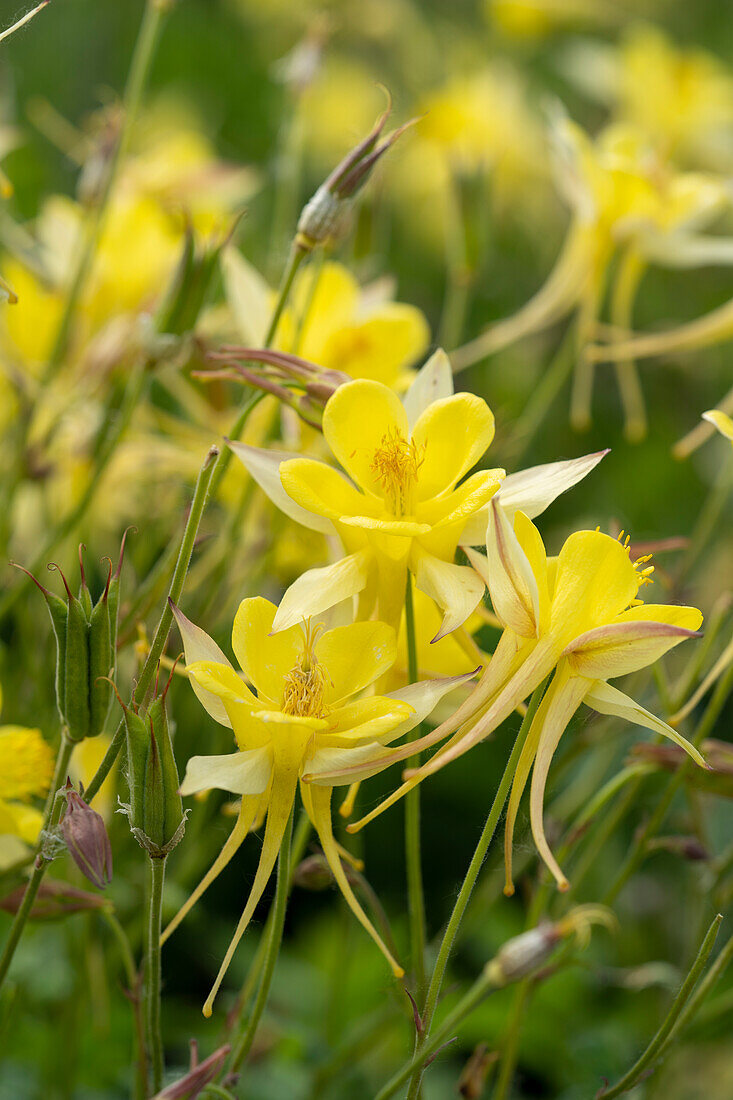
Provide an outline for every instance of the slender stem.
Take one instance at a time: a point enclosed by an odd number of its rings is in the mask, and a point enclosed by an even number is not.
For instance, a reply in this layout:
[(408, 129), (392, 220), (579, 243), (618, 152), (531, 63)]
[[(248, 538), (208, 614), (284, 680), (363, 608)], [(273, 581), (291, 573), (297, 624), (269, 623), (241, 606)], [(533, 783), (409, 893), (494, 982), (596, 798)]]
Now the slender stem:
[(509, 1017), (503, 1042), (501, 1060), (495, 1085), (491, 1100), (505, 1100), (513, 1079), (517, 1062), (522, 1023), (527, 1003), (532, 987), (531, 979), (525, 978), (517, 988), (509, 1012)]
[(238, 1071), (250, 1051), (267, 1001), (282, 940), (290, 882), (291, 845), (292, 839), (293, 811), (291, 815), (282, 840), (278, 863), (277, 887), (273, 907), (272, 924), (267, 942), (267, 948), (258, 992), (247, 1025), (234, 1047), (228, 1069), (232, 1073)]
[(516, 421), (512, 435), (508, 443), (512, 456), (517, 461), (525, 453), (549, 410), (570, 374), (574, 365), (577, 346), (577, 323), (570, 323), (567, 328), (550, 362), (542, 374), (528, 399), (522, 412)]
[(2, 988), (19, 942), (24, 930), (48, 863), (41, 853), (44, 833), (56, 824), (60, 815), (62, 799), (56, 800), (57, 793), (64, 783), (73, 749), (75, 744), (62, 733), (52, 781), (45, 807), (34, 868), (14, 919), (0, 959), (0, 988)]
[[(425, 986), (425, 911), (421, 861), (420, 810), (420, 785), (408, 793), (405, 799), (405, 840), (411, 955), (411, 961), (418, 1003), (422, 1002)], [(405, 609), (408, 667), (408, 681), (415, 684), (418, 679), (418, 668), (415, 621), (411, 573), (407, 573)], [(418, 769), (421, 757), (417, 754), (408, 759), (406, 767)], [(411, 732), (411, 740), (419, 735), (419, 727)]]
[(388, 1100), (412, 1076), (423, 1069), (427, 1060), (438, 1051), (466, 1016), (487, 996), (498, 988), (484, 970), (457, 1005), (427, 1042), (401, 1070), (397, 1072), (377, 1094), (374, 1100)]
[(63, 360), (67, 350), (75, 313), (92, 267), (94, 257), (118, 171), (129, 146), (130, 136), (137, 117), (162, 27), (163, 17), (171, 0), (147, 0), (132, 57), (122, 102), (123, 109), (121, 131), (114, 151), (109, 161), (102, 189), (89, 218), (56, 337), (46, 370), (46, 382), (52, 377)]
[(100, 911), (100, 915), (104, 920), (113, 934), (118, 945), (128, 987), (127, 996), (131, 1005), (135, 1030), (135, 1040), (137, 1055), (137, 1066), (134, 1096), (136, 1100), (144, 1100), (147, 1092), (148, 1069), (145, 1038), (145, 1029), (141, 1011), (140, 998), (140, 981), (129, 940), (122, 926), (111, 908), (105, 908)]
[(144, 991), (146, 1046), (152, 1069), (152, 1094), (159, 1092), (162, 1087), (164, 1067), (164, 1057), (161, 1030), (161, 949), (160, 941), (162, 900), (165, 871), (166, 857), (156, 858), (151, 857), (148, 861), (149, 868), (147, 907), (146, 953)]
[[(424, 1027), (422, 1042), (418, 1042), (418, 1052), (428, 1040), (430, 1029), (453, 945), (495, 832), (506, 801), (522, 749), (545, 688), (546, 680), (533, 693), (497, 790), (482, 832), (462, 884), (440, 945), (422, 1016)], [(417, 1095), (422, 1071), (418, 1070), (413, 1080), (407, 1098)]]
[[(170, 604), (179, 602), (192, 554), (202, 515), (209, 496), (210, 485), (219, 452), (217, 448), (211, 448), (199, 473), (188, 517), (182, 538), (168, 594), (151, 646), (133, 695), (134, 700), (137, 704), (143, 700), (155, 673), (158, 662), (164, 650), (173, 615)], [(90, 802), (98, 792), (116, 759), (124, 740), (125, 732), (124, 722), (120, 722), (118, 728), (98, 769), (85, 791), (85, 799)]]
[(723, 918), (719, 913), (712, 922), (704, 939), (694, 963), (674, 1000), (669, 1012), (656, 1034), (634, 1066), (618, 1081), (616, 1085), (600, 1094), (603, 1100), (612, 1100), (630, 1090), (653, 1066), (665, 1045), (667, 1039), (682, 1013), (705, 967), (714, 945), (718, 930)]
[(676, 1039), (678, 1035), (696, 1016), (706, 998), (725, 971), (733, 958), (733, 936), (730, 936), (717, 957), (680, 1014), (672, 1030), (667, 1036), (658, 1052), (660, 1056), (666, 1053), (668, 1048)]

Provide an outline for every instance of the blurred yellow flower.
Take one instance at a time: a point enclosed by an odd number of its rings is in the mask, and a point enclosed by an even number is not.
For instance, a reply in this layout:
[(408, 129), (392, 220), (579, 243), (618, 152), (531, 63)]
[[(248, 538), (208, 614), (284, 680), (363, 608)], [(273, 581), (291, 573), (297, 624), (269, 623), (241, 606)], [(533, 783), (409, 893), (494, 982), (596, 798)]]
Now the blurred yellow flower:
[[(33, 798), (45, 796), (48, 791), (53, 773), (54, 761), (53, 752), (39, 730), (11, 725), (0, 726), (0, 870), (23, 858), (27, 853), (27, 846), (36, 843), (42, 822), (42, 813), (30, 803)], [(2, 703), (2, 694), (0, 690), (0, 707)]]
[[(554, 132), (559, 183), (573, 214), (559, 258), (542, 288), (514, 315), (489, 327), (486, 331), (452, 356), (458, 370), (528, 335), (542, 331), (571, 313), (576, 315), (578, 349), (570, 416), (575, 427), (582, 430), (590, 425), (594, 369), (587, 351), (606, 293), (606, 284), (612, 257), (620, 254), (611, 293), (611, 321), (619, 332), (627, 330), (640, 280), (648, 262), (689, 266), (710, 261), (707, 254), (698, 259), (698, 239), (688, 235), (717, 216), (730, 201), (725, 181), (711, 174), (678, 172), (660, 162), (640, 132), (624, 124), (610, 125), (593, 141), (580, 127), (564, 116), (555, 120)], [(632, 362), (619, 360), (618, 373), (629, 435), (638, 438), (646, 430), (643, 401)]]
[[(427, 320), (420, 310), (408, 304), (393, 301), (388, 280), (363, 288), (344, 265), (327, 260), (320, 269), (310, 264), (299, 278), (276, 335), (274, 346), (280, 350), (294, 352), (326, 369), (337, 369), (355, 378), (374, 379), (394, 388), (404, 389), (410, 380), (413, 368), (427, 349), (430, 337)], [(255, 269), (235, 249), (229, 248), (223, 255), (222, 264), (228, 301), (241, 337), (250, 346), (261, 346), (267, 328), (275, 295)]]

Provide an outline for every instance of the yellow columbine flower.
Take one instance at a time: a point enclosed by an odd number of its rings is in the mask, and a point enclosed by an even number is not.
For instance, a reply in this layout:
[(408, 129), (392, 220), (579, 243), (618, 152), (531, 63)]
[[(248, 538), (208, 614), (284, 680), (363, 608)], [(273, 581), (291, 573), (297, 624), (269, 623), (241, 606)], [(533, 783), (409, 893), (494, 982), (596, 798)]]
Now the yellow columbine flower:
[[(427, 348), (430, 337), (429, 326), (423, 313), (413, 305), (392, 301), (384, 286), (362, 287), (344, 265), (327, 260), (318, 273), (312, 265), (305, 269), (292, 294), (291, 303), (278, 328), (274, 345), (277, 349), (292, 352), (324, 368), (339, 370), (354, 378), (369, 378), (403, 390), (411, 379), (413, 368)], [(222, 254), (222, 266), (227, 297), (240, 335), (251, 348), (261, 346), (267, 329), (275, 295), (258, 272), (232, 247)], [(302, 316), (304, 321), (299, 332), (299, 320)]]
[(255, 822), (268, 814), (258, 870), (241, 918), (203, 1012), (207, 1017), (238, 942), (246, 929), (274, 867), (298, 787), (333, 874), (350, 908), (385, 956), (397, 977), (403, 973), (356, 899), (342, 867), (340, 849), (333, 836), (330, 807), (333, 782), (322, 783), (320, 773), (381, 755), (384, 747), (426, 718), (443, 695), (474, 674), (424, 681), (387, 696), (364, 695), (372, 684), (392, 667), (397, 649), (393, 628), (379, 622), (356, 623), (324, 631), (305, 622), (273, 635), (276, 607), (264, 598), (252, 598), (242, 601), (233, 624), (232, 646), (245, 678), (236, 672), (212, 638), (173, 608), (183, 638), (189, 677), (200, 702), (215, 720), (233, 729), (238, 751), (220, 756), (198, 756), (189, 760), (180, 793), (188, 796), (214, 787), (242, 796), (241, 810), (233, 830), (217, 860), (166, 930), (166, 939), (238, 849)]
[[(636, 292), (648, 263), (693, 266), (710, 261), (710, 250), (717, 251), (714, 243), (700, 252), (699, 239), (689, 234), (719, 213), (729, 201), (724, 181), (708, 174), (680, 173), (660, 163), (639, 132), (622, 124), (607, 127), (594, 142), (568, 118), (558, 118), (554, 130), (560, 185), (573, 214), (559, 258), (542, 288), (516, 314), (489, 327), (485, 332), (452, 356), (457, 370), (498, 351), (521, 338), (544, 330), (570, 314), (576, 314), (578, 354), (571, 409), (572, 424), (581, 430), (588, 427), (591, 417), (593, 368), (585, 347), (590, 343), (605, 295), (607, 275), (613, 256), (621, 254), (611, 294), (610, 321), (620, 330), (629, 330)], [(646, 430), (643, 401), (633, 366), (619, 357), (619, 383), (630, 437), (639, 437)], [(611, 349), (609, 358), (618, 356), (616, 349)]]
[(728, 133), (733, 120), (733, 78), (723, 63), (713, 55), (701, 49), (677, 47), (658, 26), (638, 25), (630, 30), (617, 55), (616, 91), (619, 115), (640, 128), (665, 155), (687, 158), (730, 169)]
[[(349, 828), (357, 830), (428, 775), (434, 773), (487, 737), (555, 669), (554, 676), (532, 723), (518, 766), (510, 799), (507, 824), (507, 889), (511, 891), (511, 839), (519, 801), (532, 766), (531, 818), (533, 834), (540, 853), (561, 886), (567, 884), (546, 843), (542, 819), (543, 796), (550, 763), (565, 728), (582, 701), (600, 713), (618, 716), (671, 738), (704, 767), (703, 757), (676, 731), (606, 681), (647, 666), (683, 640), (694, 636), (703, 619), (695, 607), (643, 604), (636, 594), (652, 575), (648, 557), (630, 561), (629, 545), (597, 531), (580, 531), (569, 536), (556, 559), (548, 559), (539, 532), (523, 512), (517, 511), (512, 522), (498, 503), (492, 502), (487, 544), (487, 559), (471, 550), (470, 559), (487, 580), (495, 612), (505, 627), (494, 654), (476, 687), (453, 717), (408, 748), (410, 754), (430, 747), (452, 734), (452, 739), (415, 773), (407, 773), (404, 785), (372, 813)], [(328, 778), (354, 781), (370, 775), (370, 765), (334, 773)], [(409, 755), (396, 748), (370, 764), (376, 769)]]
[(408, 572), (414, 575), (417, 588), (430, 596), (444, 614), (435, 642), (465, 622), (483, 597), (484, 585), (473, 569), (452, 563), (457, 545), (481, 545), (485, 539), (488, 501), (502, 485), (502, 501), (510, 508), (522, 507), (535, 517), (556, 497), (585, 476), (604, 457), (602, 452), (521, 472), (505, 480), (502, 469), (482, 470), (463, 479), (489, 446), (494, 434), (494, 417), (484, 400), (469, 393), (454, 394), (450, 363), (440, 350), (424, 365), (403, 400), (385, 386), (373, 381), (353, 381), (338, 388), (325, 407), (322, 426), (327, 444), (351, 480), (323, 462), (229, 443), (253, 477), (285, 514), (308, 527), (340, 538), (347, 555), (332, 565), (304, 573), (286, 592), (274, 623), (278, 631), (358, 594), (360, 618), (376, 617), (399, 628)]
[[(45, 796), (49, 788), (53, 772), (53, 753), (39, 730), (12, 725), (0, 726), (0, 869), (21, 859), (27, 852), (27, 845), (35, 845), (42, 822), (42, 813), (30, 804), (33, 798)], [(0, 690), (0, 707), (2, 703), (2, 694)]]

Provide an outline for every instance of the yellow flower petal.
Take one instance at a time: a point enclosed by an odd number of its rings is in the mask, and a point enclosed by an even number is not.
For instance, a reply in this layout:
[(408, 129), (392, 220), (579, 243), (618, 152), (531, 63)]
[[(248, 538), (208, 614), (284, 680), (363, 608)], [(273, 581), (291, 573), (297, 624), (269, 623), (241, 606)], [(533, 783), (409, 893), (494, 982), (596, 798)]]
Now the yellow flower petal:
[(340, 855), (333, 836), (330, 805), (332, 791), (328, 788), (322, 787), (308, 788), (302, 785), (301, 790), (304, 805), (313, 824), (332, 873), (347, 903), (359, 922), (374, 941), (389, 964), (395, 977), (400, 978), (404, 975), (404, 971), (388, 949), (359, 904), (344, 872)]
[(357, 622), (327, 631), (317, 639), (314, 647), (317, 658), (322, 664), (327, 675), (324, 699), (327, 705), (336, 705), (343, 700), (361, 691), (392, 667), (396, 656), (396, 635), (393, 628), (382, 622)]
[(415, 582), (418, 588), (432, 598), (444, 614), (440, 629), (431, 641), (438, 641), (464, 623), (482, 600), (484, 592), (484, 582), (472, 568), (446, 562), (420, 549), (417, 556), (417, 564)]
[(284, 630), (353, 596), (364, 589), (367, 583), (371, 558), (369, 551), (364, 550), (346, 557), (330, 566), (306, 571), (288, 588), (282, 599), (273, 623), (273, 631)]
[(577, 637), (567, 646), (563, 653), (576, 674), (595, 679), (611, 679), (645, 667), (657, 660), (677, 644), (696, 635), (696, 629), (702, 623), (702, 614), (694, 608), (659, 605), (643, 605), (620, 617), (620, 621), (596, 628)]
[[(218, 663), (231, 668), (230, 663), (221, 649), (208, 634), (186, 617), (172, 602), (171, 608), (183, 641), (185, 658), (187, 666), (202, 661)], [(190, 678), (191, 685), (198, 699), (207, 711), (217, 722), (231, 728), (231, 724), (225, 707), (220, 697), (214, 693), (206, 691), (195, 678)]]
[(50, 746), (44, 739), (40, 730), (11, 725), (0, 727), (0, 799), (10, 799), (27, 800), (32, 796), (45, 795), (49, 788), (53, 773), (53, 753)]
[(327, 403), (323, 417), (323, 432), (326, 440), (339, 463), (362, 488), (381, 497), (380, 485), (372, 468), (375, 454), (385, 436), (396, 433), (406, 439), (409, 434), (406, 413), (398, 397), (392, 390), (378, 382), (366, 380), (356, 380), (339, 387)]
[(494, 416), (485, 401), (473, 394), (461, 393), (433, 402), (422, 414), (413, 428), (412, 437), (422, 459), (417, 482), (418, 500), (426, 500), (450, 489), (474, 466), (488, 448), (494, 436)]
[(567, 675), (567, 671), (561, 667), (557, 672), (548, 691), (550, 698), (545, 714), (534, 764), (530, 796), (530, 819), (533, 836), (540, 855), (555, 878), (561, 891), (567, 889), (569, 884), (552, 853), (545, 835), (543, 819), (544, 795), (550, 764), (567, 725), (583, 699), (588, 687), (583, 678)]
[(699, 751), (677, 731), (619, 690), (600, 679), (592, 682), (584, 700), (587, 705), (602, 714), (623, 718), (633, 724), (645, 727), (668, 738), (684, 750), (699, 766), (707, 768), (708, 766)]
[(451, 364), (444, 350), (439, 347), (420, 369), (403, 399), (403, 405), (407, 414), (410, 430), (412, 430), (420, 416), (434, 401), (451, 396), (454, 391)]
[(264, 891), (277, 859), (282, 840), (291, 814), (297, 781), (297, 771), (276, 768), (273, 777), (272, 788), (268, 806), (266, 826), (259, 863), (246, 905), (218, 973), (211, 991), (203, 1007), (203, 1016), (211, 1016), (214, 1001), (237, 946), (247, 928), (256, 907)]
[(717, 409), (707, 411), (702, 414), (702, 418), (713, 424), (720, 434), (733, 443), (733, 419), (723, 412)]
[(269, 700), (279, 707), (283, 694), (285, 677), (295, 667), (304, 647), (304, 637), (299, 625), (271, 634), (278, 607), (261, 596), (242, 600), (235, 616), (232, 633), (232, 646), (238, 661), (248, 679), (255, 686), (262, 708), (262, 699)]
[(332, 521), (346, 517), (368, 515), (370, 511), (374, 511), (376, 502), (371, 501), (355, 489), (353, 485), (334, 468), (307, 458), (295, 458), (282, 464), (280, 468), (281, 481), (287, 495), (302, 508), (309, 512), (326, 517)]
[(243, 798), (237, 820), (230, 834), (215, 861), (161, 935), (161, 945), (167, 940), (215, 879), (228, 864), (239, 848), (253, 826), (260, 807), (261, 798), (257, 796)]
[[(540, 599), (538, 581), (529, 559), (524, 551), (504, 510), (494, 498), (489, 509), (489, 519), (487, 535), (487, 574), (483, 578), (488, 584), (494, 610), (504, 624), (521, 637), (540, 637)], [(469, 553), (469, 559), (477, 570), (482, 570), (483, 559), (474, 553)], [(544, 553), (542, 553), (542, 569), (544, 569)]]
[(640, 585), (640, 577), (634, 570), (627, 551), (617, 540), (597, 531), (580, 531), (570, 535), (563, 546), (558, 558), (552, 609), (551, 629), (558, 638), (566, 637), (568, 641), (582, 633), (614, 620), (635, 598)]
[[(310, 511), (300, 505), (286, 492), (281, 479), (281, 467), (292, 460), (300, 460), (298, 456), (285, 452), (254, 447), (235, 441), (227, 440), (228, 446), (240, 460), (247, 471), (268, 497), (285, 515), (308, 528), (326, 534), (334, 534), (333, 525), (329, 519), (319, 513)], [(324, 463), (318, 463), (325, 471), (330, 468)]]
[(272, 752), (267, 746), (259, 748), (219, 755), (203, 756), (196, 756), (189, 759), (184, 779), (180, 788), (181, 795), (186, 796), (212, 789), (224, 790), (234, 794), (245, 795), (261, 794), (267, 789), (272, 769)]

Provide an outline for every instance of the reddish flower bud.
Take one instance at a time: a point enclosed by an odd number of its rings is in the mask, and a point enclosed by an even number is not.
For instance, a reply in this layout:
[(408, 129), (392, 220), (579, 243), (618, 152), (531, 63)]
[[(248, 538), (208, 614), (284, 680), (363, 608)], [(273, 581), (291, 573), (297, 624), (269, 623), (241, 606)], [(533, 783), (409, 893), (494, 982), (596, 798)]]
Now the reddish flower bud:
[(84, 801), (67, 779), (65, 793), (67, 807), (60, 825), (60, 829), (68, 850), (74, 861), (88, 880), (99, 889), (104, 889), (111, 880), (112, 874), (112, 857), (111, 846), (103, 818)]
[[(60, 919), (74, 913), (99, 909), (109, 905), (107, 900), (61, 881), (45, 878), (40, 886), (29, 915), (30, 921), (50, 921)], [(26, 884), (19, 886), (0, 901), (0, 909), (13, 915), (17, 913), (25, 895)]]

